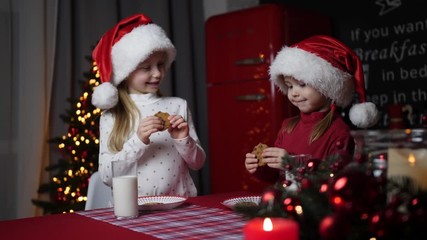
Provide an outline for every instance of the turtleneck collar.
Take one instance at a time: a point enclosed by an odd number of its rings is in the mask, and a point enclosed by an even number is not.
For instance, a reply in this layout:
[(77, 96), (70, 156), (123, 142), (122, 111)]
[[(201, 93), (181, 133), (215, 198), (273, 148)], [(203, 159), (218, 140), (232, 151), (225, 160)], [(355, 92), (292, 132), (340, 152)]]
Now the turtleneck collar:
[(300, 112), (301, 121), (304, 123), (314, 123), (319, 121), (325, 117), (329, 112), (330, 111), (326, 111), (324, 112), (318, 112), (304, 113)]
[(130, 94), (129, 94), (132, 100), (133, 100), (137, 103), (139, 102), (144, 104), (148, 104), (153, 103), (159, 100), (160, 100), (160, 96), (158, 94), (154, 93), (148, 93), (144, 94), (140, 93), (132, 93)]

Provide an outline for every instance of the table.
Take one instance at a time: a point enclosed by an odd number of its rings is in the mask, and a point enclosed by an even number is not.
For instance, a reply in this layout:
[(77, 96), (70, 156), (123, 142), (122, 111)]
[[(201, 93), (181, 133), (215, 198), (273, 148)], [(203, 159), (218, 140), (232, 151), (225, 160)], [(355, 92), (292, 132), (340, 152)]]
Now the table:
[[(129, 240), (138, 239), (163, 239), (163, 237), (156, 237), (144, 231), (140, 232), (121, 226), (110, 223), (105, 219), (112, 217), (112, 209), (99, 209), (72, 213), (48, 215), (47, 216), (35, 217), (4, 221), (0, 221), (0, 239), (16, 240), (27, 239), (58, 239), (62, 240), (89, 239), (101, 239), (105, 240), (112, 239), (125, 239)], [(174, 216), (174, 211), (191, 211), (195, 210), (210, 211), (217, 214), (237, 214), (220, 203), (228, 198), (257, 195), (256, 193), (245, 192), (241, 192), (234, 192), (200, 196), (187, 199), (183, 206), (168, 212), (169, 216)], [(220, 239), (227, 239), (227, 235), (220, 235), (227, 232), (217, 231), (215, 238)], [(167, 229), (167, 224), (174, 221), (166, 221), (158, 226), (160, 228)], [(193, 223), (192, 228), (203, 228), (203, 223)], [(242, 217), (241, 220), (236, 220), (237, 224), (241, 226), (245, 225), (245, 221)], [(104, 221), (92, 217), (98, 214), (104, 216)], [(174, 222), (185, 223), (186, 219), (184, 218)], [(241, 234), (232, 239), (243, 239)], [(242, 232), (241, 227), (237, 231)], [(193, 237), (187, 237), (184, 239), (190, 239)], [(141, 215), (136, 221), (142, 217)], [(207, 216), (209, 219), (209, 212)], [(204, 239), (209, 238), (205, 236)]]

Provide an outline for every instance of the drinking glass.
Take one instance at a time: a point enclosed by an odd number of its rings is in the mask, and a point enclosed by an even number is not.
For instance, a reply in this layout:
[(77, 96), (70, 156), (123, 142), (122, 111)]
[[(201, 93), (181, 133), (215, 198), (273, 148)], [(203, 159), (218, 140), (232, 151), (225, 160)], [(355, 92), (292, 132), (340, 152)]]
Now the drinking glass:
[[(288, 155), (287, 157), (292, 165), (293, 169), (297, 170), (298, 169), (305, 166), (307, 162), (311, 159), (312, 159), (312, 155), (310, 154), (298, 154), (296, 155)], [(301, 187), (297, 177), (286, 170), (284, 170), (285, 174), (284, 178), (287, 180), (291, 181), (292, 183), (291, 185), (287, 186), (287, 190), (290, 191), (296, 191)]]
[(138, 216), (137, 176), (137, 161), (121, 160), (119, 161), (112, 161), (112, 187), (113, 197), (114, 213), (117, 219), (134, 218)]

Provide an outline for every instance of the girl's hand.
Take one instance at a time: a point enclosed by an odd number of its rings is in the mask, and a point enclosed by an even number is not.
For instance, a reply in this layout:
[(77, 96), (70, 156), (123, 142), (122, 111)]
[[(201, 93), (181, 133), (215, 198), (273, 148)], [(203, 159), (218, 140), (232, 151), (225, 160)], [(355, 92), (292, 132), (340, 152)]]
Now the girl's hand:
[(149, 139), (151, 135), (152, 134), (159, 131), (163, 129), (163, 123), (161, 119), (152, 115), (141, 120), (138, 126), (137, 133), (138, 136), (143, 143), (147, 145), (150, 143), (150, 139)]
[(245, 165), (246, 169), (249, 173), (254, 174), (252, 173), (256, 172), (258, 165), (258, 160), (256, 159), (256, 155), (252, 153), (248, 153), (246, 154)]
[(178, 115), (172, 115), (168, 117), (168, 118), (170, 122), (170, 126), (168, 129), (168, 130), (170, 134), (173, 139), (179, 139), (187, 137), (189, 134), (189, 128), (188, 123), (184, 120), (182, 116)]
[(284, 149), (275, 147), (271, 147), (264, 149), (263, 154), (262, 152), (263, 160), (269, 167), (273, 168), (282, 169), (282, 166), (283, 158), (287, 153), (288, 152)]

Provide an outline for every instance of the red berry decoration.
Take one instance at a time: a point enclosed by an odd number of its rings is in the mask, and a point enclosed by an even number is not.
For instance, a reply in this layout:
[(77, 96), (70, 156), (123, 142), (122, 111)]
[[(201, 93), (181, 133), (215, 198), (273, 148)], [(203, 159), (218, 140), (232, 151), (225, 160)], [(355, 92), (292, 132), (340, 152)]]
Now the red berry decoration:
[(284, 187), (288, 187), (288, 186), (292, 185), (293, 181), (289, 180), (285, 180), (284, 182), (283, 180), (283, 185)]
[(283, 206), (283, 210), (289, 214), (291, 216), (295, 216), (297, 215), (296, 208), (298, 206), (301, 204), (298, 200), (298, 199), (290, 197), (286, 197), (282, 202)]
[(318, 159), (312, 158), (314, 159), (310, 159), (307, 163), (306, 166), (306, 170), (310, 172), (315, 172), (318, 168), (319, 165), (321, 161), (322, 160)]

